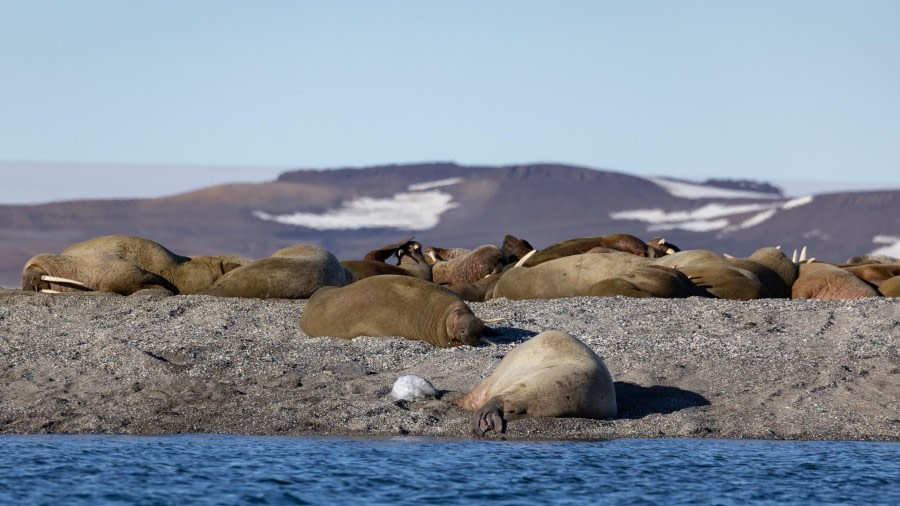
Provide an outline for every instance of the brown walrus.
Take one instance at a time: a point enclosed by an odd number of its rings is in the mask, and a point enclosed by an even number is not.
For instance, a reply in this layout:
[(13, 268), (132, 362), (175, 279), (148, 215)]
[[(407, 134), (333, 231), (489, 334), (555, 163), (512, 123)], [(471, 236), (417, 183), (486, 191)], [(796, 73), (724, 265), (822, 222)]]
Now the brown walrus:
[(431, 282), (408, 276), (382, 275), (364, 279), (341, 288), (325, 287), (316, 292), (307, 302), (300, 319), (300, 329), (310, 337), (330, 336), (349, 339), (360, 336), (400, 336), (408, 339), (424, 341), (438, 347), (450, 347), (464, 345), (478, 346), (486, 329), (484, 323), (476, 316), (459, 296), (449, 290)]
[(543, 332), (514, 348), (506, 355), (492, 374), (469, 392), (452, 403), (473, 412), (470, 425), (474, 433), (480, 437), (492, 429), (500, 433), (506, 432), (506, 422), (527, 417), (576, 417), (597, 419), (610, 418), (617, 416), (616, 395), (612, 378), (602, 359), (590, 347), (566, 333), (553, 330)]
[[(431, 281), (432, 277), (431, 265), (429, 265), (422, 251), (421, 244), (415, 241), (412, 236), (406, 240), (384, 246), (371, 251), (365, 255), (364, 260), (346, 260), (340, 262), (343, 267), (349, 270), (357, 281), (372, 276), (388, 274), (411, 276)], [(388, 259), (396, 255), (397, 259), (397, 266), (387, 263)]]
[(574, 238), (551, 245), (538, 251), (523, 264), (527, 267), (533, 267), (548, 261), (574, 255), (585, 253), (594, 248), (601, 247), (613, 249), (642, 257), (648, 257), (648, 246), (640, 238), (627, 234), (610, 234), (606, 236)]
[(432, 281), (439, 284), (451, 284), (472, 283), (482, 279), (491, 274), (500, 272), (503, 266), (503, 254), (500, 249), (492, 245), (482, 245), (468, 252), (447, 260), (435, 262), (432, 266)]
[(271, 257), (260, 259), (231, 271), (219, 278), (207, 289), (199, 294), (225, 297), (306, 299), (323, 286), (343, 286), (353, 282), (353, 276), (347, 269), (343, 268), (332, 253), (319, 246), (301, 244), (287, 247), (274, 253)]
[(586, 291), (585, 295), (596, 296), (624, 296), (638, 298), (652, 297), (663, 298), (681, 298), (702, 294), (685, 274), (673, 268), (656, 265), (649, 265), (635, 267), (617, 276), (604, 279), (592, 286)]
[(506, 234), (504, 238), (501, 248), (506, 264), (515, 264), (532, 251), (534, 251), (534, 247), (526, 240), (518, 238), (512, 235)]
[(445, 248), (430, 246), (422, 250), (427, 262), (431, 265), (441, 261), (446, 261), (465, 255), (471, 251), (471, 250), (463, 248)]
[[(749, 300), (769, 297), (769, 293), (765, 286), (754, 273), (739, 267), (723, 256), (708, 250), (686, 250), (667, 255), (654, 260), (654, 264), (675, 268), (688, 276), (697, 288), (699, 294), (712, 296), (719, 298), (737, 300)], [(771, 272), (773, 279), (778, 277), (775, 273)], [(762, 270), (761, 265), (755, 265)]]
[(900, 276), (896, 276), (881, 283), (878, 288), (878, 292), (882, 295), (886, 297), (900, 297)]
[(177, 294), (192, 294), (208, 288), (217, 278), (251, 260), (232, 256), (205, 256), (185, 257), (174, 253), (154, 241), (139, 237), (123, 235), (110, 235), (97, 237), (71, 245), (59, 255), (45, 254), (37, 255), (28, 261), (23, 270), (23, 290), (79, 291), (92, 290), (116, 293), (127, 295), (144, 288), (162, 288)]
[(798, 276), (798, 266), (788, 258), (778, 248), (767, 247), (758, 249), (746, 259), (727, 257), (728, 261), (739, 268), (754, 274), (765, 287), (770, 297), (779, 298), (791, 298), (791, 287)]
[(534, 267), (513, 267), (506, 271), (494, 287), (492, 298), (504, 297), (513, 300), (536, 299), (548, 299), (586, 295), (590, 287), (605, 279), (618, 276), (636, 267), (648, 265), (653, 260), (618, 251), (607, 253), (589, 253), (567, 256), (542, 263)]
[(792, 299), (811, 298), (822, 300), (838, 300), (881, 296), (880, 293), (855, 275), (839, 267), (824, 263), (815, 262), (799, 264), (799, 276), (792, 286)]

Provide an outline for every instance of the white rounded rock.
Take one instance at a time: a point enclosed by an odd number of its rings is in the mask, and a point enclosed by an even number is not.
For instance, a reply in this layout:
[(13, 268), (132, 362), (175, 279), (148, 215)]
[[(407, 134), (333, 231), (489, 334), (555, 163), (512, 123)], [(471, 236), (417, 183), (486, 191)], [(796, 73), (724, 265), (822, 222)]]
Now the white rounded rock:
[(437, 397), (437, 391), (429, 381), (421, 377), (413, 375), (399, 376), (393, 386), (391, 392), (392, 398), (397, 401), (401, 400), (410, 401), (427, 397)]

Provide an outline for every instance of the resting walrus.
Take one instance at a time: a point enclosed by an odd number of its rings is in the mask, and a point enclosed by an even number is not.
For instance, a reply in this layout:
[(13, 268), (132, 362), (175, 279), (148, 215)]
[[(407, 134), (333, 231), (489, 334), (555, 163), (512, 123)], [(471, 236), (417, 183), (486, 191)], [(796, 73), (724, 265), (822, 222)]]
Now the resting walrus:
[(616, 417), (617, 407), (613, 380), (601, 358), (590, 348), (579, 340), (562, 331), (544, 331), (528, 341), (513, 348), (503, 359), (491, 376), (453, 403), (474, 413), (471, 422), (472, 431), (479, 437), (492, 429), (502, 433), (506, 431), (506, 422), (527, 417), (575, 417), (599, 419)]
[(207, 289), (199, 294), (224, 297), (305, 299), (309, 297), (323, 286), (343, 286), (353, 282), (353, 275), (346, 269), (342, 267), (335, 256), (326, 249), (315, 245), (299, 244), (284, 248), (274, 253), (271, 257), (260, 259), (231, 271), (220, 277)]
[(144, 288), (162, 288), (177, 294), (192, 294), (208, 288), (216, 279), (251, 260), (232, 256), (203, 256), (187, 257), (176, 254), (154, 241), (139, 237), (123, 235), (110, 235), (97, 237), (71, 245), (58, 255), (50, 254), (37, 255), (29, 260), (23, 269), (23, 290), (46, 291), (87, 291), (92, 290), (110, 292), (127, 295)]
[(478, 345), (485, 330), (483, 322), (476, 316), (459, 296), (447, 289), (430, 282), (409, 276), (381, 275), (362, 279), (344, 287), (325, 287), (317, 291), (307, 302), (300, 319), (300, 329), (310, 337), (330, 336), (349, 339), (360, 336), (399, 336), (414, 340), (424, 341), (438, 347), (448, 347), (464, 345)]

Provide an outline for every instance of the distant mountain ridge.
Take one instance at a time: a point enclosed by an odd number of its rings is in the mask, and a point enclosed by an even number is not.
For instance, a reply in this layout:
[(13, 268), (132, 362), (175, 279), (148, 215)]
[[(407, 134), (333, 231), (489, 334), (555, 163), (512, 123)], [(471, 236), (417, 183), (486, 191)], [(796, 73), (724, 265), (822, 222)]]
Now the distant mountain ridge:
[(738, 180), (714, 180), (698, 183), (669, 178), (644, 178), (617, 172), (558, 164), (530, 164), (495, 167), (434, 163), (284, 172), (273, 182), (219, 185), (163, 198), (64, 202), (35, 205), (0, 206), (0, 286), (18, 286), (22, 265), (35, 253), (59, 253), (69, 244), (99, 235), (119, 233), (147, 237), (182, 255), (225, 253), (259, 258), (294, 243), (317, 243), (329, 249), (342, 259), (361, 258), (369, 249), (413, 235), (425, 245), (473, 247), (483, 244), (500, 244), (505, 233), (524, 238), (539, 248), (567, 238), (624, 232), (646, 239), (659, 235), (684, 248), (701, 248), (745, 256), (760, 246), (781, 244), (788, 250), (807, 245), (814, 257), (838, 262), (857, 254), (900, 247), (900, 191), (835, 193), (790, 199), (770, 183)]

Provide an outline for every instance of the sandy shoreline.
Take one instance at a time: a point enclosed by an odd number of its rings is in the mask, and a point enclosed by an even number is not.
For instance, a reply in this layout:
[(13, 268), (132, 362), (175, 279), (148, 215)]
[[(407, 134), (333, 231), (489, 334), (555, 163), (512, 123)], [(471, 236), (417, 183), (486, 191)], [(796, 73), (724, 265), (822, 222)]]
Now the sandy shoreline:
[[(505, 318), (496, 346), (437, 349), (424, 343), (395, 338), (311, 339), (297, 328), (304, 301), (213, 298), (206, 296), (171, 296), (148, 290), (129, 297), (106, 294), (50, 295), (0, 289), (0, 433), (116, 433), (139, 434), (214, 432), (245, 434), (377, 436), (410, 435), (468, 437), (468, 413), (446, 402), (472, 387), (492, 370), (509, 348), (544, 329), (562, 329), (586, 342), (605, 359), (615, 381), (620, 414), (616, 420), (540, 419), (510, 422), (509, 439), (584, 439), (630, 437), (697, 437), (900, 441), (900, 300), (888, 298), (841, 301), (759, 300), (580, 298), (539, 301), (496, 300), (469, 305), (481, 318)], [(422, 375), (445, 393), (442, 399), (395, 404), (389, 394), (392, 383), (402, 374)]]

